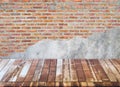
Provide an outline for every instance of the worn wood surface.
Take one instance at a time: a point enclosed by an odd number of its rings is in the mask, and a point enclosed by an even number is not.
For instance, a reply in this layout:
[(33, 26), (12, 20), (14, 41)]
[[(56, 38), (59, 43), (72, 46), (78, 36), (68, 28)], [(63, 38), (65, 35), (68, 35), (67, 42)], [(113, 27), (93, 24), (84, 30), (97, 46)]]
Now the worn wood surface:
[(54, 87), (56, 86), (61, 87), (66, 87), (70, 86), (75, 87), (100, 87), (104, 86), (111, 87), (120, 87), (120, 59), (44, 59), (35, 59), (25, 60), (17, 59), (19, 60), (13, 59), (0, 59), (0, 87), (6, 87), (10, 86), (19, 87), (28, 86), (33, 87), (37, 86), (42, 87), (44, 86), (49, 87), (47, 86)]

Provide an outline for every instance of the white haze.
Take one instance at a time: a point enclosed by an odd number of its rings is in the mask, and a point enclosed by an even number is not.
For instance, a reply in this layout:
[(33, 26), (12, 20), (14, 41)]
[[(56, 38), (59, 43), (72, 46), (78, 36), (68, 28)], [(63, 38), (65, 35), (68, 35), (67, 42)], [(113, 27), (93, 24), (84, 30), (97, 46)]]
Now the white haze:
[(37, 43), (27, 48), (25, 52), (18, 53), (14, 53), (11, 55), (4, 58), (13, 58), (22, 59), (26, 59), (43, 58), (41, 59), (48, 58), (53, 58), (51, 59), (58, 58), (56, 59), (63, 58), (84, 58), (88, 59), (95, 58), (99, 59), (108, 58), (120, 58), (120, 29), (112, 29), (105, 32), (100, 33), (96, 33), (87, 38), (83, 38), (77, 37), (67, 40), (55, 40), (47, 39), (40, 41)]

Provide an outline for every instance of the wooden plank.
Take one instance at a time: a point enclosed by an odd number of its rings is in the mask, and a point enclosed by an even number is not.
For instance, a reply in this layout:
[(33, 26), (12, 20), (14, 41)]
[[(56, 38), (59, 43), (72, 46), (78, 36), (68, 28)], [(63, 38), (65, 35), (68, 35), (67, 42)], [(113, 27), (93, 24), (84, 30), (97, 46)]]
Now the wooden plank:
[(61, 59), (57, 59), (57, 63), (56, 72), (56, 80), (54, 81), (61, 82), (63, 81), (63, 74), (62, 76), (63, 70), (63, 66), (62, 68), (63, 64), (63, 60)]
[(0, 82), (0, 87), (13, 87), (14, 85), (14, 83), (10, 82)]
[(29, 70), (26, 77), (24, 81), (26, 82), (27, 81), (32, 81), (35, 71), (36, 68), (38, 63), (38, 60), (33, 59)]
[(50, 68), (49, 64), (50, 66), (50, 59), (46, 59), (44, 62), (43, 70), (42, 71), (41, 76), (39, 81), (43, 82), (47, 82), (47, 80), (49, 72), (49, 66)]
[(22, 85), (22, 87), (30, 87), (30, 83), (32, 82), (23, 82)]
[(69, 63), (69, 59), (63, 59), (63, 82), (67, 82), (70, 81), (70, 74), (69, 71), (70, 73)]
[(46, 87), (54, 87), (55, 86), (55, 82), (47, 82), (46, 85)]
[(74, 59), (76, 69), (77, 73), (78, 81), (81, 82), (85, 82), (86, 81), (84, 72), (82, 67), (81, 60), (79, 59)]
[(101, 77), (99, 72), (100, 72), (98, 68), (96, 67), (99, 65), (94, 62), (97, 60), (93, 59), (91, 59), (89, 60), (95, 74), (97, 78), (97, 82), (102, 82), (102, 77)]
[(69, 81), (65, 81), (64, 80), (63, 85), (62, 87), (71, 87), (71, 82)]
[(92, 74), (94, 79), (94, 82), (97, 82), (97, 78), (95, 74), (92, 66), (89, 60), (88, 59), (88, 63)]
[(36, 81), (34, 82), (33, 80), (32, 85), (31, 87), (38, 87), (38, 82)]
[(23, 59), (16, 59), (14, 63), (12, 64), (15, 65), (19, 65), (20, 67), (22, 60)]
[(113, 86), (112, 82), (95, 82), (94, 85), (95, 83), (95, 87), (115, 87), (117, 86)]
[(91, 65), (93, 70), (98, 82), (102, 82), (102, 80), (97, 71), (96, 66), (95, 68), (96, 64), (94, 62), (95, 60), (94, 59), (90, 59), (89, 61)]
[(1, 61), (0, 64), (0, 71), (6, 66), (9, 60), (10, 59), (5, 59)]
[(74, 59), (69, 59), (70, 65), (70, 75), (72, 83), (73, 81), (76, 82), (78, 81), (76, 69)]
[(71, 82), (71, 86), (75, 87), (79, 87), (78, 79), (77, 74), (77, 73), (75, 65), (74, 59), (69, 59), (70, 67), (70, 74)]
[(103, 81), (102, 86), (106, 87), (104, 86), (110, 87), (108, 86), (113, 86), (111, 82), (104, 82)]
[(55, 59), (51, 59), (49, 72), (47, 83), (47, 86), (55, 86), (55, 82), (56, 74), (56, 64), (57, 60)]
[(49, 67), (50, 63), (50, 59), (46, 59), (44, 62), (44, 64), (43, 68), (40, 79), (39, 78), (40, 83), (38, 83), (42, 86), (46, 86), (46, 84), (48, 77), (49, 71), (50, 65)]
[(55, 87), (63, 87), (63, 82), (56, 82)]
[(38, 85), (40, 87), (45, 87), (46, 86), (46, 82), (40, 82), (39, 80)]
[(44, 63), (44, 59), (40, 59), (37, 61), (39, 61), (36, 69), (34, 74), (32, 82), (33, 81), (39, 81), (43, 67)]
[(100, 63), (106, 74), (111, 82), (116, 82), (117, 81), (115, 77), (114, 76), (114, 75), (110, 69), (110, 68), (102, 58), (101, 60), (99, 60)]
[(116, 82), (112, 82), (112, 86), (115, 87), (120, 87), (120, 83)]
[[(20, 60), (16, 60), (14, 63), (14, 65), (18, 66), (14, 69), (13, 73), (11, 73), (9, 80), (8, 78), (9, 82), (16, 82), (17, 78), (17, 77), (20, 72), (21, 71), (19, 71), (21, 67), (22, 69), (22, 63), (21, 65), (22, 61), (20, 58)], [(20, 85), (19, 84), (19, 86), (20, 86)]]
[(76, 81), (71, 81), (71, 87), (80, 87), (80, 85), (78, 81), (74, 82)]
[[(2, 60), (0, 63), (1, 69), (0, 74), (3, 70), (5, 71), (4, 75), (3, 75), (0, 83), (0, 87), (6, 87), (10, 86), (15, 87), (25, 86), (25, 87), (29, 86), (34, 87), (41, 86), (39, 87), (46, 86), (53, 86), (51, 87), (58, 86), (70, 86), (77, 87), (82, 86), (80, 87), (85, 87), (89, 86), (90, 87), (101, 86), (105, 86), (119, 87), (120, 85), (120, 71), (119, 73), (120, 64), (118, 60), (114, 59), (106, 60), (102, 59), (96, 60), (98, 59), (87, 60), (81, 59), (83, 60), (77, 59), (64, 59), (64, 61), (61, 59), (49, 59), (45, 60), (46, 62), (42, 59), (32, 60), (26, 60), (26, 62), (27, 63), (23, 64), (20, 63), (24, 62), (21, 60), (17, 60), (10, 62), (10, 61), (5, 59), (5, 61)], [(69, 76), (68, 74), (69, 78), (65, 73), (65, 70), (69, 71)], [(94, 81), (89, 80), (86, 78), (91, 78), (91, 75), (90, 77), (91, 74), (93, 79), (94, 77)], [(64, 76), (71, 79), (65, 81), (63, 76)], [(23, 69), (26, 70), (25, 67), (29, 67), (27, 69), (27, 73), (25, 72), (24, 74)], [(95, 78), (98, 79), (98, 77), (103, 81), (100, 82), (99, 80), (95, 80)], [(24, 77), (21, 78), (20, 76), (21, 72)], [(19, 65), (20, 64), (22, 64), (21, 65), (20, 67), (15, 67)], [(31, 63), (30, 64), (30, 65), (27, 64)], [(88, 73), (86, 72), (87, 70), (88, 72)], [(98, 76), (97, 75), (95, 74), (98, 74)], [(61, 77), (58, 76), (60, 75)], [(7, 64), (4, 64), (5, 63)], [(90, 75), (89, 74), (90, 72)]]
[(16, 59), (10, 59), (10, 60), (6, 65), (0, 72), (0, 82), (4, 76), (7, 72), (9, 68), (10, 68), (12, 64), (15, 60)]
[(87, 82), (80, 82), (80, 87), (88, 87)]
[(119, 64), (120, 64), (120, 59), (115, 59)]
[(115, 67), (118, 71), (120, 74), (120, 64), (114, 59), (110, 59), (110, 60)]
[(23, 61), (24, 62), (23, 60), (20, 60), (16, 62), (13, 64), (17, 64), (17, 67), (12, 74), (12, 75), (9, 81), (12, 82), (17, 82), (17, 79), (24, 65)]
[(94, 82), (87, 82), (88, 87), (95, 87), (95, 86)]
[(55, 59), (51, 59), (50, 67), (49, 72), (48, 78), (48, 82), (54, 82), (55, 80), (56, 75), (55, 77), (56, 74), (56, 60)]
[(21, 82), (24, 81), (25, 77), (26, 77), (31, 65), (32, 61), (33, 60), (26, 60), (26, 61), (18, 77), (17, 78), (17, 82)]
[(11, 87), (24, 87), (22, 86), (23, 82), (13, 82), (12, 84), (13, 86)]
[(104, 83), (104, 81), (109, 81), (109, 78), (107, 76), (100, 63), (97, 58), (96, 60), (95, 58), (94, 63), (96, 66), (95, 67), (97, 71), (98, 74)]
[(94, 79), (88, 65), (87, 60), (83, 59), (82, 58), (81, 63), (83, 68), (84, 74), (85, 72), (86, 81), (88, 82), (92, 82)]
[[(3, 81), (8, 82), (11, 78), (13, 74), (13, 73), (17, 68), (17, 66), (21, 60), (15, 60), (11, 66), (8, 70), (6, 74), (4, 76), (2, 80)], [(16, 64), (16, 62), (17, 62), (17, 63)]]
[(114, 75), (114, 76), (118, 79), (116, 80), (120, 82), (120, 74), (119, 73), (113, 65), (109, 60), (105, 60), (105, 61), (108, 65)]

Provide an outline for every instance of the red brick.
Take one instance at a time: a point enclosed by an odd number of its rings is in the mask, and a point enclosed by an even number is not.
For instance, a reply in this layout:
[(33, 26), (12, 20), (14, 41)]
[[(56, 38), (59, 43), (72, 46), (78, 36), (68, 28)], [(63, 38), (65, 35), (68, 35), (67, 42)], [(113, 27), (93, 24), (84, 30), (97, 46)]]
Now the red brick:
[(19, 2), (21, 0), (12, 0), (12, 2)]
[[(49, 38), (50, 39), (59, 39), (57, 38), (63, 39), (67, 39), (72, 38), (77, 36), (81, 37), (86, 38), (90, 35), (95, 32), (104, 32), (105, 29), (110, 29), (114, 27), (119, 27), (120, 25), (119, 21), (120, 17), (119, 14), (115, 14), (120, 12), (119, 8), (118, 3), (113, 3), (111, 2), (116, 2), (119, 0), (57, 0), (58, 2), (55, 6), (53, 2), (56, 0), (2, 0), (0, 3), (9, 2), (15, 2), (12, 4), (3, 5), (5, 6), (6, 10), (1, 9), (0, 12), (0, 20), (1, 18), (0, 25), (0, 48), (3, 52), (0, 51), (0, 56), (3, 55), (7, 55), (14, 51), (10, 51), (6, 49), (8, 48), (6, 47), (13, 48), (15, 52), (19, 52), (23, 51), (29, 46), (34, 44), (40, 40)], [(27, 3), (14, 3), (16, 2), (29, 2), (26, 4)], [(51, 11), (52, 6), (56, 8), (55, 9)], [(31, 2), (43, 2), (41, 3), (33, 3)], [(62, 1), (62, 4), (58, 3)], [(3, 38), (5, 39), (1, 40), (1, 37)], [(9, 44), (10, 42), (15, 42), (13, 43)], [(67, 2), (72, 2), (71, 3), (67, 3), (65, 2)], [(98, 2), (103, 2), (101, 3), (96, 3)], [(8, 52), (5, 54), (6, 50)], [(73, 2), (75, 2), (77, 3), (72, 3)], [(10, 44), (7, 46), (5, 45)], [(43, 3), (46, 2), (48, 3)], [(111, 4), (106, 4), (109, 3)], [(6, 8), (11, 8), (9, 9)], [(92, 30), (95, 29), (97, 30)], [(19, 47), (21, 48), (16, 48)]]
[(93, 2), (93, 0), (83, 0), (86, 2)]
[(104, 0), (102, 0), (94, 0), (94, 2), (100, 2)]
[(31, 0), (21, 0), (24, 2), (29, 2)]
[(82, 2), (82, 0), (73, 0), (76, 2)]
[(5, 2), (6, 3), (7, 2), (8, 4), (9, 0), (1, 0), (0, 3), (4, 3)]
[(31, 40), (22, 40), (22, 42), (31, 42)]

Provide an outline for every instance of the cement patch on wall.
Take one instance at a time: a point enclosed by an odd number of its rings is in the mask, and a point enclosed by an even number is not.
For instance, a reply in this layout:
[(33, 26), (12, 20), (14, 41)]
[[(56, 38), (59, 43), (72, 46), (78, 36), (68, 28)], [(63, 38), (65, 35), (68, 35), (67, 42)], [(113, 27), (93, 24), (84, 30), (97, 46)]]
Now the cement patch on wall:
[(11, 55), (7, 57), (3, 57), (6, 58), (12, 58), (23, 59), (44, 58), (53, 58), (51, 59), (58, 58), (84, 58), (88, 59), (95, 58), (101, 59), (106, 58), (120, 58), (120, 29), (112, 29), (105, 32), (100, 33), (96, 33), (89, 37), (85, 39), (85, 38), (76, 37), (72, 39), (66, 40), (55, 40), (47, 39), (40, 41), (37, 43), (27, 48), (25, 52), (18, 53), (14, 53)]

